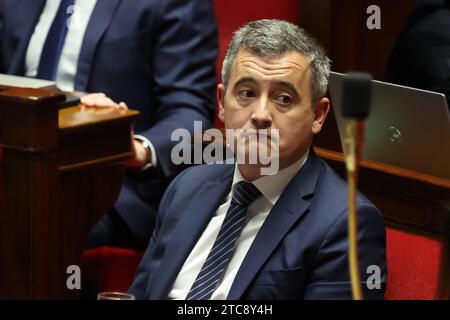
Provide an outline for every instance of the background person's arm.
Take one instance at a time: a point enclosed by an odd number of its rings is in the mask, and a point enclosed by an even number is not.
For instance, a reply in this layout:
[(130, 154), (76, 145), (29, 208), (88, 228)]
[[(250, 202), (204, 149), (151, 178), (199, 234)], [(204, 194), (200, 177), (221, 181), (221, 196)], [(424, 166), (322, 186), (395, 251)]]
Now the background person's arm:
[(154, 125), (145, 131), (136, 133), (146, 137), (155, 147), (158, 166), (164, 177), (173, 177), (176, 173), (176, 169), (170, 158), (172, 148), (177, 142), (171, 142), (171, 135), (174, 130), (181, 128), (185, 128), (193, 132), (194, 121), (202, 121), (204, 130), (211, 126), (214, 114), (214, 95), (216, 82), (215, 65), (218, 50), (216, 25), (212, 1), (198, 0), (193, 1), (178, 0), (174, 1), (164, 1), (161, 7), (158, 41), (154, 48), (153, 62), (154, 70), (153, 79), (155, 84), (156, 102), (157, 107), (154, 120)]

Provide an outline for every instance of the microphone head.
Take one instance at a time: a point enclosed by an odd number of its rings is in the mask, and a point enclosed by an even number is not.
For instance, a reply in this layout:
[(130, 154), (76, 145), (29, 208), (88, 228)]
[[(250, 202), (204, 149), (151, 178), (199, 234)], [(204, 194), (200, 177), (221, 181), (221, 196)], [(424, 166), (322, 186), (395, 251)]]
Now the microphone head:
[(358, 120), (363, 120), (367, 118), (369, 114), (371, 102), (372, 77), (369, 73), (351, 72), (352, 73), (347, 73), (342, 86), (342, 99), (341, 103), (342, 107), (342, 116)]

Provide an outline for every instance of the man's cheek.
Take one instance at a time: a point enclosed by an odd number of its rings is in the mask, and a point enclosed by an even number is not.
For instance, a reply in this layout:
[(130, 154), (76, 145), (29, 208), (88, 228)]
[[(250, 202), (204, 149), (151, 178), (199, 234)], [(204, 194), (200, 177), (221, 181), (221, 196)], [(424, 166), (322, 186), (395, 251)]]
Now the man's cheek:
[(237, 113), (233, 113), (226, 117), (225, 117), (227, 125), (227, 128), (234, 129), (244, 128), (245, 124), (245, 117), (242, 117), (242, 114)]

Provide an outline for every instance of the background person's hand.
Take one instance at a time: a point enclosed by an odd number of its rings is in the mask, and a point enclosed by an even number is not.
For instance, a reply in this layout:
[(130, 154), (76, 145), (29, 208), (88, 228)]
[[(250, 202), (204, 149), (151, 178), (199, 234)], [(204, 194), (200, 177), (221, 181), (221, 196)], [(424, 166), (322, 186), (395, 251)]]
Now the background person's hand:
[[(112, 99), (108, 97), (103, 93), (93, 93), (84, 96), (80, 98), (82, 105), (83, 111), (92, 112), (113, 112), (114, 110), (125, 111), (129, 109), (125, 102), (116, 103)], [(148, 163), (151, 156), (148, 151), (141, 142), (134, 139), (134, 132), (132, 128), (130, 133), (133, 156), (128, 159), (125, 163), (126, 168), (133, 169), (137, 169), (141, 168)]]
[(84, 96), (80, 98), (80, 100), (85, 110), (89, 111), (90, 110), (94, 110), (102, 108), (112, 110), (116, 109), (125, 111), (129, 109), (125, 102), (116, 103), (112, 99), (108, 97), (103, 93), (93, 93)]

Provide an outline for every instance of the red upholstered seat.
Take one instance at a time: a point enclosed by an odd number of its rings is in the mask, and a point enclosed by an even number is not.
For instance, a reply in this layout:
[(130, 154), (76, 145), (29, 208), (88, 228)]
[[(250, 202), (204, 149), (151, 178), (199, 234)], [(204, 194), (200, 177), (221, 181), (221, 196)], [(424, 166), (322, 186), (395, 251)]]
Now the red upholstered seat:
[(217, 67), (220, 68), (222, 61), (227, 49), (233, 33), (237, 28), (250, 21), (267, 18), (276, 19), (283, 19), (297, 24), (299, 20), (299, 1), (295, 0), (267, 0), (263, 2), (256, 0), (214, 0), (215, 11), (219, 32), (219, 39), (220, 53), (218, 59)]
[(426, 237), (387, 228), (387, 249), (388, 283), (385, 298), (388, 300), (431, 300), (435, 298), (437, 288), (441, 250), (442, 246), (440, 242)]
[(82, 257), (81, 268), (83, 277), (82, 290), (82, 296), (85, 298), (94, 298), (98, 292), (107, 291), (115, 291), (126, 292), (134, 278), (135, 271), (144, 253), (133, 250), (113, 247), (101, 247), (99, 248), (89, 249), (84, 251)]

